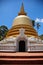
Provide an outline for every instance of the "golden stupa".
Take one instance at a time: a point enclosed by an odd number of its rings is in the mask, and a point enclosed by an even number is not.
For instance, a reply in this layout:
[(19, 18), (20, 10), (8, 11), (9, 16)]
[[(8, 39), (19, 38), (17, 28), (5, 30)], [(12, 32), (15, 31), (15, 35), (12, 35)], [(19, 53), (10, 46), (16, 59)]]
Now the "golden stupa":
[(38, 35), (35, 29), (33, 28), (31, 19), (27, 16), (27, 13), (25, 13), (23, 4), (22, 2), (22, 6), (20, 12), (19, 11), (18, 15), (14, 20), (12, 27), (8, 32), (6, 36), (7, 37), (12, 36), (17, 37), (15, 36), (19, 35), (19, 30), (20, 28), (24, 28), (25, 30), (24, 34), (25, 33), (26, 36), (27, 34), (27, 37), (34, 36), (34, 37), (38, 37)]

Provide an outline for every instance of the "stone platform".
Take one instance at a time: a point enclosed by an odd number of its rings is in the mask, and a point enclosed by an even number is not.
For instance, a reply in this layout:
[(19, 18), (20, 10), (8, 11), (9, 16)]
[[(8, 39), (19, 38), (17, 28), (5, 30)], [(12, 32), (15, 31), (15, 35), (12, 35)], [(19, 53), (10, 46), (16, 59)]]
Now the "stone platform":
[(11, 53), (5, 52), (0, 52), (0, 65), (25, 65), (23, 64), (28, 65), (43, 65), (43, 53), (37, 53), (39, 52), (35, 53), (29, 52), (31, 53), (27, 52), (19, 52), (13, 53), (15, 52)]

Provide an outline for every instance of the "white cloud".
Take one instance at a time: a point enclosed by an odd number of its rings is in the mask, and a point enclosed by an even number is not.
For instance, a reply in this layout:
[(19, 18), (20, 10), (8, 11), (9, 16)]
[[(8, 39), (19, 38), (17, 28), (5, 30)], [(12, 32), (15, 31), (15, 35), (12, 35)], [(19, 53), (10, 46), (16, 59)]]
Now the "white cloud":
[(36, 18), (35, 22), (43, 22), (43, 17), (42, 19), (38, 18)]
[(41, 19), (41, 22), (43, 22), (43, 19)]

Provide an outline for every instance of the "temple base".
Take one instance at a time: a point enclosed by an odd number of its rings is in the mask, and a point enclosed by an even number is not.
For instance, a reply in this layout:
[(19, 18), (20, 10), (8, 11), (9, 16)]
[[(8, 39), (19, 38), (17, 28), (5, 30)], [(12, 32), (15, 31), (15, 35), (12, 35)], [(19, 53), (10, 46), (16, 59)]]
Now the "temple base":
[(3, 65), (1, 64), (6, 65), (25, 65), (23, 64), (28, 65), (43, 65), (43, 52), (40, 53), (36, 52), (38, 53), (34, 53), (22, 52), (11, 53), (5, 52), (7, 53), (3, 52), (3, 54), (1, 51), (0, 56), (0, 65)]

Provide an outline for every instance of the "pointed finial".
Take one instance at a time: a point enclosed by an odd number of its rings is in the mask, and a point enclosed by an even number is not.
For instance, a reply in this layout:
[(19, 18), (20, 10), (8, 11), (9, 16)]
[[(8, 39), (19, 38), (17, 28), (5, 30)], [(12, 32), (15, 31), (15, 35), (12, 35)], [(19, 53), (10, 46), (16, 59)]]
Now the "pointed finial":
[(24, 10), (24, 7), (23, 2), (19, 13), (17, 14), (20, 15), (27, 15)]

